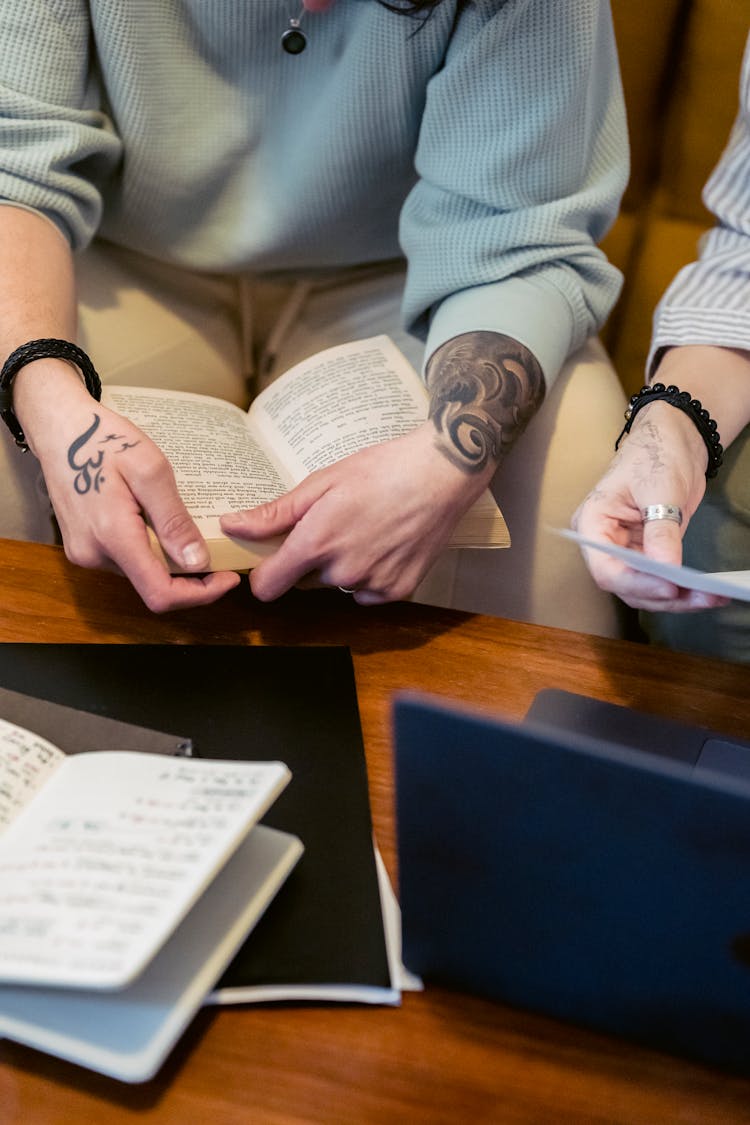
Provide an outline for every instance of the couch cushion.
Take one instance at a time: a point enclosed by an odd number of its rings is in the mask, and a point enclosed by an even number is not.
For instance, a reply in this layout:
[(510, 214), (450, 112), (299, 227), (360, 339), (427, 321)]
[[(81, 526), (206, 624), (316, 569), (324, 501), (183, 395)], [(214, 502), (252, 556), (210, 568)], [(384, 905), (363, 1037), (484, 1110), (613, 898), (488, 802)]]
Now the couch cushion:
[(632, 175), (620, 216), (602, 246), (625, 275), (624, 291), (602, 335), (628, 394), (642, 386), (654, 308), (677, 270), (696, 256), (698, 238), (713, 221), (701, 201), (702, 187), (721, 153), (737, 111), (740, 64), (750, 22), (750, 0), (659, 0), (646, 7), (627, 0), (613, 0), (612, 6), (620, 53), (632, 150)]

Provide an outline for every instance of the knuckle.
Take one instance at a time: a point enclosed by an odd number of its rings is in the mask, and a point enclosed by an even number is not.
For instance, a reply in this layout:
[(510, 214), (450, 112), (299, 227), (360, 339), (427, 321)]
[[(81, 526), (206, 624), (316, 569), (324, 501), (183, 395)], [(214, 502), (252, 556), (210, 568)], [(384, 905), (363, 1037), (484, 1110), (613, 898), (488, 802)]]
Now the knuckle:
[(182, 508), (174, 511), (159, 521), (159, 535), (172, 540), (177, 540), (189, 535), (195, 537), (195, 532), (193, 522), (186, 509)]
[(384, 599), (388, 601), (399, 601), (406, 600), (413, 594), (416, 587), (416, 583), (406, 582), (397, 582), (392, 585), (386, 590), (382, 592)]
[(93, 569), (101, 566), (104, 560), (104, 555), (97, 545), (89, 541), (77, 539), (73, 541), (65, 540), (63, 545), (66, 558), (74, 565), (88, 569)]
[(309, 564), (309, 570), (318, 568), (335, 553), (332, 547), (330, 537), (326, 529), (315, 527), (311, 525), (303, 526), (299, 524), (295, 527), (294, 542), (295, 554), (300, 558), (304, 558)]
[(250, 585), (253, 596), (259, 601), (263, 602), (267, 602), (274, 599), (274, 590), (271, 584), (266, 580), (264, 575), (258, 575), (256, 571), (252, 571), (250, 577)]
[(166, 474), (173, 475), (170, 465), (165, 456), (153, 442), (146, 440), (139, 444), (139, 456), (130, 466), (130, 475), (146, 486), (158, 481)]
[(172, 606), (170, 599), (166, 596), (164, 592), (153, 588), (149, 588), (140, 591), (140, 595), (144, 603), (149, 610), (156, 614), (161, 614), (167, 612)]
[(117, 509), (109, 507), (105, 505), (100, 507), (91, 522), (91, 526), (98, 542), (104, 544), (111, 542), (117, 537), (118, 531), (121, 525)]
[(413, 595), (422, 577), (421, 572), (410, 569), (396, 575), (379, 591), (387, 601), (407, 600)]
[(264, 521), (271, 523), (275, 522), (281, 513), (280, 498), (275, 498), (259, 506), (256, 510)]
[(346, 588), (363, 588), (368, 585), (366, 576), (361, 570), (357, 571), (340, 567), (332, 567), (329, 571), (321, 573), (321, 579), (324, 585), (327, 585)]
[(618, 587), (617, 581), (606, 573), (602, 574), (594, 574), (592, 571), (592, 577), (601, 590), (607, 593), (617, 594), (622, 600), (627, 601), (625, 594)]

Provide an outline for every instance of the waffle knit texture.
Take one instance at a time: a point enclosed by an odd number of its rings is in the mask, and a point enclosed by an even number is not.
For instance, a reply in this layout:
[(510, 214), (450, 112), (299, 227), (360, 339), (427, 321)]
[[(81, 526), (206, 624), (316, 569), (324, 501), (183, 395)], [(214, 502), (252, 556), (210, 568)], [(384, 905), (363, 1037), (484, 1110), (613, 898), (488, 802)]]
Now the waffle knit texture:
[(425, 22), (389, 11), (375, 0), (337, 0), (327, 12), (303, 14), (308, 49), (297, 57), (283, 53), (279, 37), (301, 6), (278, 0), (3, 0), (0, 15), (0, 202), (27, 206), (51, 218), (78, 252), (96, 235), (178, 266), (207, 271), (299, 274), (403, 257), (409, 262), (403, 307), (404, 324), (434, 347), (459, 332), (482, 329), (508, 333), (532, 348), (551, 383), (565, 358), (601, 326), (619, 292), (620, 276), (596, 247), (615, 216), (628, 171), (626, 127), (609, 7), (605, 0), (473, 0), (459, 11), (456, 0), (444, 0)]

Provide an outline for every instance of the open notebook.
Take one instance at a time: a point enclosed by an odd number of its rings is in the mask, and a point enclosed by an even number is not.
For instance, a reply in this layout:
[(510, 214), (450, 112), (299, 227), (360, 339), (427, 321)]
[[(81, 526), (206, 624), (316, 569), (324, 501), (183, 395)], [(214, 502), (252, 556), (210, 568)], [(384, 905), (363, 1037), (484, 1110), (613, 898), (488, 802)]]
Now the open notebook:
[[(280, 762), (220, 762), (185, 757), (186, 741), (39, 701), (39, 726), (48, 727), (56, 714), (65, 744), (89, 743), (89, 750), (71, 755), (38, 734), (0, 717), (0, 1034), (131, 1082), (146, 1080), (156, 1070), (301, 854), (302, 846), (293, 836), (255, 825), (290, 780), (289, 770)], [(91, 748), (108, 740), (176, 749), (170, 754)], [(7, 713), (31, 712), (35, 701), (2, 691), (0, 701)]]
[(295, 864), (302, 850), (299, 841), (286, 834), (259, 825), (236, 851), (185, 920), (128, 988), (118, 991), (1, 985), (0, 990), (0, 1035), (34, 1047), (127, 1082), (144, 1082), (155, 1074), (221, 974)]
[(397, 1004), (403, 988), (418, 983), (402, 975), (400, 960), (400, 912), (373, 843), (367, 775), (351, 656), (345, 647), (212, 645), (7, 645), (0, 646), (0, 686), (18, 693), (32, 683), (37, 693), (69, 708), (94, 709), (120, 721), (145, 723), (191, 737), (195, 756), (205, 759), (282, 759), (291, 770), (294, 779), (264, 816), (264, 824), (302, 839), (306, 853), (210, 992), (212, 1001), (220, 1003), (304, 999)]

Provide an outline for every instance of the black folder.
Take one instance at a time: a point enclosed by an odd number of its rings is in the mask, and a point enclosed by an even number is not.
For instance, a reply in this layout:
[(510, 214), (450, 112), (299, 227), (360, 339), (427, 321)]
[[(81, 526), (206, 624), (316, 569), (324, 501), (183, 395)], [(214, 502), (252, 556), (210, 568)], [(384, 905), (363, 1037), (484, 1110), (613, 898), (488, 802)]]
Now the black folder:
[(323, 985), (391, 989), (391, 984), (372, 836), (367, 776), (351, 656), (344, 646), (317, 647), (42, 644), (0, 644), (0, 687), (190, 739), (195, 755), (223, 759), (282, 760), (292, 769), (292, 780), (263, 822), (296, 835), (304, 842), (306, 853), (217, 986), (232, 989), (266, 985)]

